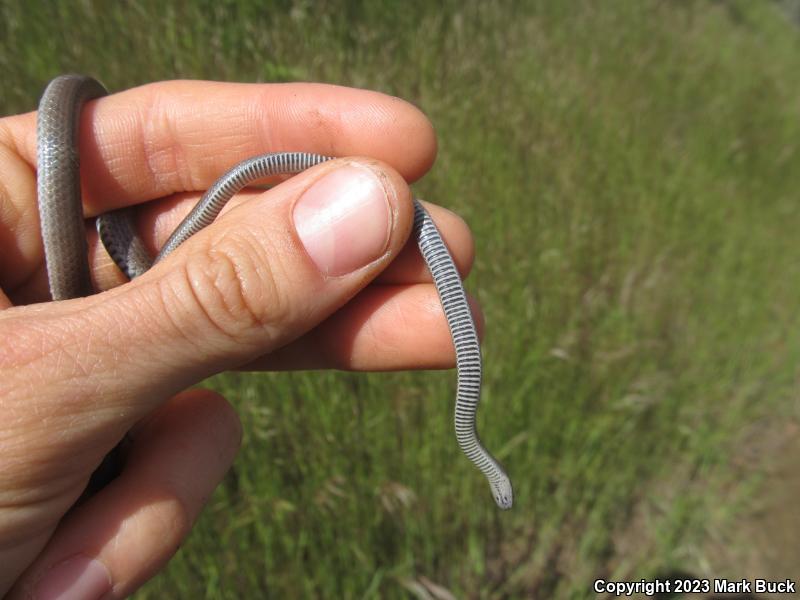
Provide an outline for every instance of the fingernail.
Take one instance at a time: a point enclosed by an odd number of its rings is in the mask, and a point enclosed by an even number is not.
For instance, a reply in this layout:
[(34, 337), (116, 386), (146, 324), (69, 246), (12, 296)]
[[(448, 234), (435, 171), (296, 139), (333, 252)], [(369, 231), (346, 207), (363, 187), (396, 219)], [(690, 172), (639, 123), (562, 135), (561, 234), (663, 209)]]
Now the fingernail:
[(294, 224), (306, 251), (323, 274), (333, 276), (349, 273), (372, 262), (382, 256), (388, 244), (391, 222), (391, 212), (386, 188), (377, 174), (367, 167), (349, 165), (328, 173), (310, 187), (296, 203), (293, 213)]
[(51, 568), (35, 586), (32, 596), (35, 600), (97, 600), (107, 593), (111, 588), (111, 579), (107, 569), (100, 561), (82, 555), (78, 555), (57, 564)]

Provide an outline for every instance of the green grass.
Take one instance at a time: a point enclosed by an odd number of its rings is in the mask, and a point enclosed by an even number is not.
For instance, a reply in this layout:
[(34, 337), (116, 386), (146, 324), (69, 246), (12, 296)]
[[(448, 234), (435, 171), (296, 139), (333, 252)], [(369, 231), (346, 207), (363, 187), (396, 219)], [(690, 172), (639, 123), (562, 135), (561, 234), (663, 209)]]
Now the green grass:
[(772, 4), (753, 2), (446, 2), (432, 9), (426, 2), (160, 2), (44, 4), (7, 0), (0, 5), (0, 106), (7, 112), (32, 109), (46, 80), (63, 71), (88, 72), (115, 90), (158, 79), (184, 77), (242, 81), (317, 80), (374, 88), (412, 100), (430, 116), (440, 137), (436, 167), (416, 187), (421, 196), (459, 211), (472, 226), (479, 254), (467, 287), (482, 301), (488, 324), (484, 347), (487, 376), (479, 430), (515, 480), (515, 510), (498, 514), (482, 478), (458, 453), (451, 426), (454, 373), (377, 374), (305, 373), (219, 376), (208, 383), (235, 401), (245, 425), (244, 450), (170, 568), (139, 592), (138, 598), (444, 598), (424, 589), (430, 579), (462, 598), (590, 597), (594, 577), (640, 578), (679, 569), (703, 573), (706, 537), (731, 522), (757, 487), (737, 478), (730, 460), (757, 420), (769, 415), (792, 416), (800, 345), (800, 250), (796, 234), (800, 226), (800, 33)]

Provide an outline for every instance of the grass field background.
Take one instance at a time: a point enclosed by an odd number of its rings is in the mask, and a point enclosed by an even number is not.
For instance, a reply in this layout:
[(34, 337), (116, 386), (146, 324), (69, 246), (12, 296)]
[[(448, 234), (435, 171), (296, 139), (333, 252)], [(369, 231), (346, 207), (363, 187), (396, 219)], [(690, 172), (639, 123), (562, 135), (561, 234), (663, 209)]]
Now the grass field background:
[(709, 576), (708, 541), (735, 527), (742, 512), (762, 493), (762, 471), (739, 463), (751, 442), (798, 418), (800, 273), (800, 33), (774, 3), (692, 1), (532, 2), (211, 2), (41, 3), (7, 0), (0, 3), (0, 108), (6, 113), (33, 109), (46, 81), (64, 71), (89, 72), (116, 90), (159, 79), (192, 78), (239, 81), (315, 80), (372, 88), (409, 99), (429, 114), (439, 134), (440, 152), (434, 169), (415, 187), (420, 196), (460, 212), (474, 230), (478, 257), (467, 288), (481, 300), (487, 318), (485, 391), (478, 427), (515, 481), (515, 508), (498, 513), (482, 476), (458, 453), (452, 426), (454, 372), (354, 374), (331, 372), (220, 375), (207, 383), (234, 400), (246, 427), (242, 453), (183, 548), (166, 571), (140, 591), (137, 598), (591, 598), (594, 578), (648, 578), (678, 570)]

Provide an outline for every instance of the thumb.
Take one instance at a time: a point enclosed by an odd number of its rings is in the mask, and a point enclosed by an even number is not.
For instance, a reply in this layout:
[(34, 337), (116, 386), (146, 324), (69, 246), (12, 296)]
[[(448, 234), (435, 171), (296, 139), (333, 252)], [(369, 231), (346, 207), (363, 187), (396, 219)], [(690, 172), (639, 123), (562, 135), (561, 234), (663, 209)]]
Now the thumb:
[(235, 366), (269, 352), (299, 337), (338, 309), (386, 267), (403, 246), (411, 229), (413, 216), (410, 192), (403, 178), (388, 167), (372, 160), (347, 159), (323, 164), (292, 179), (225, 215), (219, 222), (189, 240), (148, 274), (137, 293), (156, 300), (160, 308), (159, 333), (166, 336), (170, 346), (165, 351), (172, 359), (180, 348), (189, 352), (184, 364), (215, 371)]
[(244, 364), (299, 337), (344, 304), (382, 270), (401, 249), (412, 227), (411, 193), (401, 176), (384, 164), (366, 159), (345, 159), (326, 162), (292, 178), (248, 202), (234, 208), (135, 281), (93, 297), (10, 309), (0, 313), (0, 340), (14, 340), (0, 360), (0, 374), (11, 382), (1, 403), (24, 421), (27, 415), (48, 414), (47, 429), (57, 428), (59, 443), (75, 445), (75, 436), (110, 447), (128, 427), (168, 397), (216, 372)]

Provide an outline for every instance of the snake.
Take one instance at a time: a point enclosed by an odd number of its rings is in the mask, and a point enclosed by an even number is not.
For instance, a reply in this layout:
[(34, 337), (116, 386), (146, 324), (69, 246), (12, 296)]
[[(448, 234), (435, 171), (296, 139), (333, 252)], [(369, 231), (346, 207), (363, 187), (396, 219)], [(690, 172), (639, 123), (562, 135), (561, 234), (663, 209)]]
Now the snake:
[[(50, 81), (41, 97), (37, 117), (37, 184), (38, 206), (50, 294), (53, 302), (95, 294), (91, 278), (80, 185), (78, 129), (82, 111), (87, 102), (108, 94), (106, 88), (93, 77), (66, 73)], [(413, 201), (414, 217), (412, 233), (435, 285), (448, 325), (456, 355), (457, 383), (455, 409), (455, 433), (460, 450), (486, 477), (496, 504), (501, 509), (510, 509), (513, 502), (512, 484), (507, 474), (480, 441), (476, 426), (476, 416), (481, 394), (482, 358), (477, 331), (458, 270), (448, 249), (431, 217), (416, 197)], [(240, 190), (269, 176), (295, 174), (335, 158), (306, 152), (272, 152), (249, 158), (233, 166), (210, 187), (171, 235), (156, 257), (152, 257), (136, 231), (133, 208), (129, 207), (98, 215), (96, 225), (103, 246), (120, 269), (130, 280), (140, 276), (192, 236), (211, 224), (228, 201)]]

